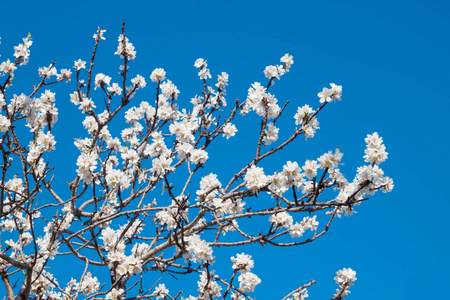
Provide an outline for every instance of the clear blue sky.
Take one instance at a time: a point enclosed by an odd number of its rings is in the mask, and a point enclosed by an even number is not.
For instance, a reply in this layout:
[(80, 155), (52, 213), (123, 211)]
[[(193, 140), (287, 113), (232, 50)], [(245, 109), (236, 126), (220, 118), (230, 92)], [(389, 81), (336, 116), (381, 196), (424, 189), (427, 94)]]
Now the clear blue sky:
[[(248, 87), (255, 81), (266, 82), (262, 72), (267, 65), (276, 64), (284, 53), (293, 54), (295, 62), (290, 72), (272, 90), (280, 101), (290, 100), (289, 112), (292, 116), (297, 107), (306, 104), (318, 107), (317, 93), (331, 82), (343, 85), (343, 100), (328, 107), (319, 117), (321, 128), (315, 138), (306, 142), (302, 138), (264, 167), (273, 172), (288, 160), (314, 159), (325, 152), (341, 147), (344, 154), (344, 171), (348, 178), (353, 178), (355, 168), (363, 163), (364, 136), (377, 130), (384, 139), (390, 159), (382, 166), (386, 174), (394, 179), (395, 189), (391, 194), (378, 194), (359, 208), (356, 215), (338, 220), (326, 236), (312, 244), (291, 249), (255, 248), (248, 252), (255, 258), (255, 271), (263, 281), (254, 294), (259, 299), (279, 299), (294, 288), (314, 278), (318, 283), (309, 289), (310, 299), (330, 299), (336, 289), (333, 278), (338, 269), (348, 266), (356, 270), (358, 279), (348, 299), (447, 299), (450, 284), (449, 235), (448, 215), (450, 207), (447, 185), (450, 140), (448, 130), (450, 66), (450, 2), (444, 1), (240, 1), (22, 1), (18, 4), (3, 0), (0, 22), (1, 61), (12, 56), (12, 47), (31, 31), (33, 41), (30, 64), (16, 73), (17, 81), (36, 84), (38, 68), (56, 60), (58, 68), (69, 68), (78, 57), (88, 61), (93, 44), (92, 35), (99, 26), (106, 30), (106, 40), (100, 46), (96, 72), (116, 73), (120, 60), (114, 54), (122, 23), (126, 20), (126, 32), (137, 51), (137, 58), (132, 64), (133, 70), (147, 78), (155, 67), (163, 67), (180, 90), (180, 105), (185, 107), (192, 96), (199, 93), (201, 88), (193, 64), (197, 57), (207, 59), (214, 78), (222, 71), (229, 72), (228, 100), (245, 99)], [(60, 120), (55, 129), (58, 140), (55, 162), (64, 158), (64, 146), (75, 154), (72, 137), (81, 137), (83, 130), (70, 127), (78, 113), (69, 102), (68, 94), (73, 88), (73, 82), (57, 91), (57, 106), (60, 111)], [(238, 163), (246, 157), (242, 151), (219, 152), (210, 161), (212, 168), (224, 159)], [(246, 135), (256, 126), (241, 122), (236, 140), (246, 145)], [(222, 171), (223, 177), (236, 170), (227, 164)], [(150, 99), (154, 89), (148, 88), (146, 92)], [(30, 84), (23, 91), (29, 94)]]

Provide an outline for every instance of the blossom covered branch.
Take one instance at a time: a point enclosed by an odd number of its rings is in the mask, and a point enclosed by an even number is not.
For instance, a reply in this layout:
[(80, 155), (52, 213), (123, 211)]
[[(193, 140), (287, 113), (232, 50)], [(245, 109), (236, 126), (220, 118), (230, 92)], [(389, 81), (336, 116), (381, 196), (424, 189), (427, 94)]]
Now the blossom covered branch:
[[(288, 160), (273, 173), (266, 173), (263, 163), (304, 134), (306, 139), (312, 139), (319, 128), (318, 114), (329, 105), (342, 97), (342, 87), (334, 83), (320, 91), (317, 109), (307, 105), (298, 108), (289, 128), (294, 132), (284, 140), (280, 138), (277, 120), (285, 116), (286, 101), (282, 107), (272, 91), (275, 83), (288, 73), (294, 62), (292, 55), (285, 54), (278, 65), (265, 67), (266, 83), (256, 82), (251, 85), (245, 101), (236, 100), (228, 113), (226, 97), (229, 75), (223, 71), (211, 85), (212, 76), (206, 60), (200, 58), (194, 62), (201, 84), (200, 96), (192, 97), (190, 108), (180, 108), (178, 98), (181, 93), (162, 68), (156, 68), (147, 76), (133, 75), (132, 62), (138, 57), (135, 48), (126, 36), (123, 25), (116, 53), (122, 61), (118, 78), (95, 72), (94, 65), (99, 45), (105, 38), (105, 30), (99, 29), (94, 35), (95, 45), (89, 63), (81, 59), (74, 61), (73, 71), (56, 68), (56, 62), (39, 69), (40, 82), (34, 86), (30, 94), (11, 95), (15, 69), (28, 63), (32, 42), (30, 34), (15, 50), (13, 61), (7, 59), (0, 64), (0, 108), (0, 148), (2, 155), (0, 226), (2, 233), (0, 255), (1, 265), (0, 272), (8, 299), (175, 299), (253, 299), (251, 295), (261, 280), (252, 270), (254, 262), (248, 253), (239, 253), (231, 257), (230, 270), (218, 273), (213, 269), (219, 247), (258, 244), (285, 247), (310, 243), (326, 234), (336, 217), (351, 215), (356, 207), (377, 191), (391, 192), (394, 181), (385, 175), (379, 165), (387, 159), (386, 147), (377, 132), (366, 137), (365, 164), (357, 169), (354, 179), (348, 180), (339, 170), (344, 153), (336, 149), (302, 162)], [(59, 119), (55, 93), (47, 87), (63, 81), (69, 82), (75, 76), (75, 85), (69, 99), (84, 117), (85, 137), (76, 139), (74, 144), (79, 153), (74, 166), (76, 173), (60, 173), (51, 156), (57, 143), (52, 131)], [(211, 145), (220, 137), (230, 141), (238, 132), (237, 119), (253, 113), (260, 117), (253, 158), (241, 167), (229, 178), (208, 169)], [(197, 289), (171, 291), (151, 274), (179, 276), (197, 274)], [(53, 267), (52, 260), (77, 262), (85, 267), (68, 282), (59, 282), (57, 271)], [(333, 299), (342, 299), (356, 278), (353, 269), (339, 270), (336, 280), (340, 288)], [(303, 299), (308, 297), (307, 288), (314, 284), (313, 280), (286, 295), (285, 299)], [(151, 84), (157, 92), (152, 102), (137, 100), (139, 92)], [(69, 186), (64, 190), (55, 183), (55, 175), (64, 176)], [(259, 222), (258, 230), (252, 223)]]

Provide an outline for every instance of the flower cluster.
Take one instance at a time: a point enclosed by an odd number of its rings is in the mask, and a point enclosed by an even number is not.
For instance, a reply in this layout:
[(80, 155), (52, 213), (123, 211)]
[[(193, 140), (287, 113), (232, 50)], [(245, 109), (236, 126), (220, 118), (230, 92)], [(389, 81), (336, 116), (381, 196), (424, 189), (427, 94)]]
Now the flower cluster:
[(116, 231), (109, 227), (107, 227), (101, 231), (102, 236), (100, 237), (103, 241), (104, 246), (108, 253), (107, 256), (107, 261), (111, 270), (115, 270), (115, 272), (121, 276), (131, 276), (140, 273), (142, 270), (142, 261), (137, 250), (138, 244), (133, 248), (131, 256), (125, 255), (125, 251), (126, 245), (124, 241), (121, 237), (125, 238), (129, 238), (142, 231), (142, 226), (140, 220), (136, 220), (131, 224), (126, 224)]
[(379, 136), (377, 132), (367, 136), (365, 140), (367, 147), (365, 150), (365, 161), (373, 164), (377, 164), (377, 165), (385, 161), (387, 158), (388, 153), (385, 151), (386, 149), (385, 145), (383, 143), (383, 139)]
[(336, 277), (334, 278), (340, 289), (337, 289), (337, 292), (335, 296), (340, 295), (341, 295), (344, 299), (346, 295), (350, 293), (349, 289), (357, 279), (356, 276), (356, 272), (350, 268), (342, 268), (344, 269), (340, 270), (336, 273)]
[(235, 136), (236, 132), (238, 131), (235, 125), (231, 123), (227, 123), (223, 128), (223, 136), (227, 138), (228, 139), (233, 136)]
[(218, 193), (217, 189), (220, 189), (221, 185), (220, 181), (217, 179), (217, 175), (212, 173), (208, 175), (203, 177), (200, 182), (200, 190), (197, 191), (198, 198), (197, 199), (201, 201), (203, 200), (210, 201), (215, 198)]
[(231, 257), (231, 261), (233, 262), (233, 269), (241, 273), (238, 279), (240, 284), (239, 289), (244, 292), (253, 292), (255, 288), (261, 281), (259, 277), (250, 271), (254, 265), (253, 259), (252, 261), (251, 256), (243, 253), (235, 255), (237, 257)]
[(184, 202), (182, 197), (178, 197), (177, 201), (172, 201), (172, 204), (160, 211), (155, 214), (156, 219), (159, 221), (160, 225), (164, 226), (166, 225), (168, 230), (171, 230), (175, 228), (180, 220), (187, 217), (187, 211), (186, 207), (179, 205)]
[(304, 288), (299, 291), (292, 294), (291, 298), (288, 299), (290, 300), (303, 300), (309, 297), (309, 296), (308, 292), (306, 288)]
[(200, 279), (197, 283), (198, 285), (198, 292), (204, 297), (198, 297), (201, 299), (213, 299), (216, 297), (220, 297), (222, 288), (214, 279), (215, 275), (204, 271), (200, 274)]
[(271, 65), (266, 67), (264, 71), (266, 78), (271, 79), (277, 78), (278, 79), (287, 72), (289, 72), (289, 70), (290, 66), (294, 63), (293, 58), (293, 56), (289, 54), (285, 54), (280, 60), (284, 64), (275, 66)]
[(27, 38), (23, 38), (23, 43), (18, 45), (14, 47), (14, 57), (15, 57), (21, 61), (19, 65), (25, 65), (27, 64), (29, 60), (30, 52), (29, 47), (32, 45), (31, 36), (32, 35), (28, 34)]
[(292, 237), (301, 237), (308, 229), (312, 231), (316, 231), (318, 227), (319, 223), (320, 222), (316, 221), (317, 216), (313, 216), (312, 218), (308, 216), (303, 218), (301, 222), (294, 223), (292, 217), (289, 213), (285, 212), (280, 212), (275, 214), (274, 214), (269, 217), (269, 222), (271, 222), (275, 228), (285, 227), (283, 228), (287, 228)]
[(121, 300), (121, 296), (124, 294), (124, 290), (121, 288), (112, 288), (112, 290), (106, 294), (105, 299), (108, 300)]
[(247, 99), (241, 112), (241, 114), (245, 115), (251, 110), (255, 111), (259, 116), (267, 116), (268, 119), (272, 119), (279, 115), (281, 109), (278, 104), (278, 101), (273, 94), (267, 92), (267, 89), (258, 82), (254, 82), (249, 89)]
[(101, 38), (101, 40), (105, 40), (105, 38), (103, 34), (107, 31), (105, 30), (101, 30), (103, 29), (98, 28), (97, 33), (94, 34), (93, 37), (96, 41), (99, 41)]
[(264, 172), (263, 168), (252, 165), (247, 171), (244, 178), (245, 186), (255, 194), (256, 193), (268, 183), (269, 179), (269, 177), (264, 174)]
[(115, 53), (116, 55), (120, 55), (121, 59), (125, 55), (126, 55), (128, 59), (134, 60), (136, 57), (136, 53), (135, 48), (129, 40), (129, 39), (122, 34), (121, 34), (118, 39), (119, 44), (118, 45), (117, 51)]
[(158, 83), (165, 80), (165, 78), (166, 72), (161, 68), (157, 68), (151, 73), (150, 78), (153, 82), (158, 82)]
[(94, 177), (94, 172), (97, 166), (97, 154), (95, 153), (81, 153), (77, 160), (77, 163), (78, 169), (76, 170), (80, 179), (84, 181), (86, 184), (90, 184), (92, 181)]
[[(97, 278), (97, 277), (92, 276), (91, 272), (87, 272), (85, 276), (83, 277), (79, 283), (74, 279), (73, 278), (68, 282), (67, 286), (64, 290), (65, 293), (70, 295), (76, 293), (78, 290), (82, 294), (86, 296), (94, 293), (98, 291), (100, 284)], [(57, 298), (55, 297), (55, 299), (59, 299)]]
[(331, 88), (323, 88), (322, 92), (318, 93), (318, 97), (320, 98), (320, 103), (330, 102), (333, 100), (341, 100), (342, 90), (342, 86), (337, 85), (333, 83), (330, 83)]
[(298, 107), (297, 113), (294, 115), (296, 125), (301, 125), (300, 129), (304, 131), (305, 132), (305, 136), (306, 138), (310, 138), (314, 137), (315, 134), (317, 129), (319, 129), (319, 123), (315, 116), (316, 111), (311, 108), (310, 106), (306, 105), (302, 106), (304, 107)]
[(10, 126), (11, 126), (11, 122), (10, 121), (6, 116), (0, 115), (0, 132), (4, 132), (3, 133), (8, 131)]
[(165, 299), (169, 292), (169, 291), (165, 286), (164, 284), (159, 284), (155, 289), (154, 294), (156, 295), (156, 299)]
[(195, 263), (202, 261), (206, 263), (213, 264), (214, 262), (213, 250), (212, 249), (205, 240), (202, 240), (199, 235), (194, 234), (185, 238), (186, 242), (187, 242), (187, 246), (185, 250), (184, 258)]
[(267, 128), (264, 133), (263, 143), (264, 141), (265, 145), (269, 145), (272, 143), (277, 141), (278, 140), (278, 136), (279, 128), (275, 127), (276, 126), (272, 123), (267, 124)]
[[(243, 212), (246, 203), (242, 201), (242, 198), (233, 199), (228, 199), (224, 201), (220, 198), (216, 198), (212, 201), (211, 206), (215, 208), (215, 213), (217, 216), (221, 216), (227, 214), (233, 215), (234, 216)], [(233, 224), (233, 226), (237, 226), (236, 220)], [(232, 229), (233, 228), (228, 227), (228, 229)]]
[(205, 80), (209, 78), (211, 78), (210, 71), (207, 67), (207, 63), (205, 59), (200, 58), (196, 60), (194, 66), (199, 69), (199, 71), (198, 76), (201, 78), (199, 79)]
[(351, 204), (348, 206), (336, 208), (335, 213), (339, 216), (344, 210), (347, 215), (352, 214), (354, 211), (351, 205), (357, 205), (367, 195), (373, 195), (376, 191), (380, 189), (384, 192), (391, 192), (394, 186), (392, 179), (384, 175), (384, 171), (375, 162), (381, 163), (387, 158), (387, 154), (385, 151), (385, 147), (382, 143), (382, 138), (378, 137), (378, 133), (373, 133), (372, 135), (368, 135), (365, 140), (367, 144), (366, 154), (365, 158), (367, 162), (373, 161), (370, 165), (362, 166), (357, 169), (357, 173), (352, 183), (349, 183), (342, 179), (342, 174), (339, 172), (332, 174), (336, 179), (338, 186), (340, 192), (336, 198), (337, 202)]

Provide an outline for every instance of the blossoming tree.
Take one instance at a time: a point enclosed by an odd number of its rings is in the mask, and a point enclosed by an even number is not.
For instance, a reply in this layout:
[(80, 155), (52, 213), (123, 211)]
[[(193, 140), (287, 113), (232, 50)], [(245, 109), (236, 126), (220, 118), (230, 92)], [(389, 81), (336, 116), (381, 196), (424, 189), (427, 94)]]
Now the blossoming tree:
[[(94, 36), (95, 45), (89, 61), (76, 60), (72, 71), (65, 69), (56, 70), (55, 63), (39, 69), (40, 81), (29, 94), (10, 95), (15, 69), (28, 63), (32, 41), (30, 35), (14, 49), (15, 59), (3, 61), (0, 66), (0, 121), (1, 179), (0, 226), (1, 230), (0, 271), (7, 299), (252, 299), (252, 293), (261, 280), (252, 271), (254, 263), (249, 253), (236, 253), (231, 259), (228, 271), (214, 272), (214, 253), (217, 248), (256, 244), (282, 246), (296, 246), (312, 242), (326, 234), (336, 216), (352, 214), (354, 207), (379, 190), (389, 192), (393, 187), (392, 179), (385, 177), (379, 165), (388, 158), (382, 139), (376, 132), (366, 137), (365, 165), (359, 167), (353, 180), (348, 181), (338, 169), (343, 155), (338, 149), (302, 163), (288, 161), (273, 174), (267, 174), (260, 164), (301, 136), (312, 139), (319, 127), (318, 114), (330, 103), (341, 99), (342, 87), (334, 84), (320, 92), (317, 109), (306, 105), (299, 107), (291, 126), (292, 135), (283, 141), (279, 139), (276, 123), (282, 117), (287, 103), (280, 106), (272, 91), (274, 83), (287, 73), (294, 62), (292, 55), (284, 54), (279, 65), (267, 66), (264, 71), (266, 83), (252, 83), (245, 101), (236, 100), (227, 110), (226, 93), (228, 74), (221, 73), (213, 85), (206, 60), (199, 59), (194, 62), (203, 86), (200, 96), (193, 97), (189, 109), (177, 106), (179, 91), (163, 69), (155, 69), (150, 75), (151, 84), (140, 74), (130, 78), (130, 62), (136, 58), (136, 51), (122, 28), (116, 53), (123, 61), (117, 81), (104, 74), (93, 72), (98, 45), (104, 38), (104, 30), (98, 30)], [(56, 143), (52, 130), (57, 125), (58, 111), (55, 105), (55, 94), (47, 87), (63, 81), (76, 82), (70, 100), (84, 117), (83, 124), (87, 137), (74, 140), (79, 153), (76, 163), (76, 175), (67, 173), (69, 197), (63, 197), (53, 183), (54, 168), (51, 155)], [(234, 122), (235, 118), (254, 113), (259, 116), (260, 128), (253, 158), (247, 164), (237, 167), (232, 178), (222, 178), (207, 167), (210, 145), (218, 139), (232, 139), (238, 130)], [(188, 291), (170, 289), (153, 274), (194, 274), (197, 278), (197, 286)], [(335, 280), (339, 287), (332, 299), (343, 299), (356, 279), (353, 269), (338, 270)], [(58, 281), (58, 269), (52, 268), (52, 261), (84, 265), (81, 272), (72, 274), (72, 280), (65, 282)], [(153, 103), (131, 99), (149, 84), (157, 89)], [(303, 299), (308, 296), (307, 288), (316, 282), (312, 281), (285, 295), (284, 299)], [(261, 225), (257, 230), (248, 224), (248, 218)], [(328, 219), (323, 225), (318, 222), (318, 214)], [(113, 135), (113, 128), (120, 128), (118, 137)], [(265, 199), (251, 206), (257, 196)]]

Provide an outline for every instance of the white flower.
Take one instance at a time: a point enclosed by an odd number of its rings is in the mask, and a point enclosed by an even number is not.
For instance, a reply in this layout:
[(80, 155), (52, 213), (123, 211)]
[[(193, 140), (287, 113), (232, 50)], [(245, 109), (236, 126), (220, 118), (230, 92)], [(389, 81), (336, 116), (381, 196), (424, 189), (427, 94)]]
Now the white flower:
[(144, 115), (142, 109), (134, 107), (132, 107), (126, 111), (125, 118), (127, 123), (133, 124), (143, 118)]
[(119, 83), (113, 83), (111, 86), (107, 87), (107, 89), (108, 91), (117, 95), (121, 94), (122, 90), (122, 88), (117, 84)]
[(196, 60), (194, 64), (194, 66), (197, 68), (201, 68), (204, 64), (205, 68), (207, 65), (206, 61), (201, 58), (200, 58)]
[(289, 232), (291, 235), (291, 237), (301, 237), (306, 230), (302, 222), (301, 222), (293, 224), (289, 228)]
[(286, 165), (283, 166), (283, 169), (282, 174), (287, 177), (288, 181), (297, 179), (300, 175), (301, 170), (297, 163), (298, 162), (295, 162), (287, 161)]
[(147, 85), (146, 84), (145, 78), (140, 75), (135, 75), (137, 76), (130, 81), (138, 88), (143, 88)]
[(187, 143), (179, 142), (176, 147), (177, 151), (177, 158), (180, 160), (182, 160), (186, 158), (191, 152), (194, 149), (192, 145), (188, 143)]
[(204, 80), (208, 78), (211, 78), (210, 72), (208, 68), (204, 67), (206, 68), (201, 68), (199, 71), (198, 75), (200, 78), (200, 79)]
[(98, 281), (97, 277), (93, 277), (91, 273), (92, 272), (87, 272), (86, 276), (85, 276), (81, 282), (80, 288), (81, 292), (83, 295), (87, 295), (91, 294), (95, 292), (99, 289), (100, 284)]
[(165, 210), (156, 213), (155, 216), (159, 221), (160, 224), (163, 225), (167, 225), (167, 229), (170, 230), (176, 228), (177, 224), (177, 222), (172, 215), (172, 214)]
[(337, 168), (343, 156), (343, 152), (342, 154), (339, 149), (336, 149), (334, 155), (330, 150), (329, 152), (324, 154), (320, 157), (318, 159), (319, 164), (320, 168), (328, 168), (332, 169)]
[(383, 145), (383, 139), (379, 136), (377, 132), (376, 132), (371, 135), (368, 135), (365, 140), (367, 144), (367, 148), (365, 150), (365, 154), (364, 158), (366, 162), (373, 163), (377, 164), (377, 165), (383, 162), (387, 159), (388, 153), (385, 151), (386, 149), (385, 145)]
[[(116, 52), (115, 53), (116, 55), (120, 55), (121, 58), (123, 58), (123, 55), (126, 54), (128, 59), (133, 60), (136, 58), (136, 53), (135, 48), (129, 40), (130, 39), (126, 38), (123, 34), (120, 34), (118, 40), (118, 47)], [(121, 67), (122, 72), (124, 68), (123, 66), (122, 66)]]
[(67, 79), (65, 80), (70, 81), (72, 73), (70, 70), (66, 69), (62, 69), (60, 70), (61, 74), (57, 75), (57, 78), (58, 80)]
[(273, 78), (277, 78), (279, 77), (278, 68), (275, 66), (267, 66), (264, 71), (265, 76), (270, 79)]
[(125, 290), (121, 289), (113, 288), (110, 292), (106, 294), (106, 299), (109, 300), (116, 300), (120, 299), (119, 297), (123, 295), (124, 291)]
[(83, 100), (79, 103), (80, 105), (79, 109), (80, 109), (85, 113), (92, 110), (92, 108), (96, 108), (93, 101), (92, 100), (87, 98), (83, 98)]
[(308, 216), (309, 217), (304, 217), (301, 223), (304, 227), (305, 230), (309, 229), (309, 230), (313, 231), (317, 230), (319, 223), (320, 222), (316, 221), (317, 216), (315, 214), (312, 218)]
[(267, 130), (266, 128), (265, 133), (263, 140), (263, 142), (266, 144), (264, 145), (269, 145), (273, 142), (276, 142), (278, 138), (278, 136), (279, 128), (275, 127), (273, 123), (269, 123), (267, 126)]
[(107, 170), (107, 174), (105, 178), (109, 188), (113, 190), (118, 191), (118, 190), (122, 191), (126, 189), (130, 186), (131, 181), (128, 175), (120, 170), (114, 169), (109, 169), (111, 170)]
[(256, 275), (250, 272), (246, 272), (241, 274), (238, 278), (240, 285), (239, 287), (242, 291), (247, 292), (253, 292), (256, 286), (260, 283), (261, 283), (261, 279)]
[(217, 88), (220, 89), (224, 90), (226, 85), (228, 84), (228, 80), (229, 76), (227, 73), (223, 72), (222, 71), (221, 75), (218, 75), (218, 81), (216, 85)]
[(87, 129), (90, 134), (94, 133), (98, 128), (98, 125), (94, 117), (90, 116), (87, 116), (83, 122), (84, 123), (82, 123), (85, 128), (86, 129)]
[(81, 179), (85, 181), (86, 184), (90, 184), (92, 181), (92, 174), (95, 169), (96, 169), (97, 163), (96, 158), (97, 160), (97, 155), (92, 153), (86, 154), (87, 153), (83, 153), (78, 157), (77, 162), (78, 169), (76, 170)]
[(196, 199), (198, 199), (202, 200), (206, 193), (210, 192), (209, 193), (206, 200), (212, 200), (215, 196), (218, 193), (216, 189), (220, 188), (221, 184), (219, 180), (217, 179), (217, 175), (212, 173), (210, 173), (210, 174), (203, 177), (200, 182), (200, 188), (201, 189), (196, 192), (199, 197)]
[(98, 73), (100, 74), (96, 74), (94, 83), (95, 85), (95, 90), (97, 87), (101, 87), (104, 83), (105, 84), (109, 86), (111, 79), (111, 77), (104, 75), (106, 74)]
[(205, 271), (203, 271), (200, 276), (200, 280), (196, 283), (198, 283), (198, 292), (200, 293), (204, 293), (204, 299), (208, 299), (218, 297), (222, 296), (221, 295), (221, 287), (215, 280), (211, 280), (214, 276), (211, 271), (209, 274)]
[(201, 179), (200, 186), (201, 189), (205, 191), (209, 190), (216, 187), (221, 187), (221, 184), (217, 178), (217, 175), (212, 173), (208, 174), (210, 175), (205, 176)]
[(166, 72), (161, 68), (156, 68), (152, 73), (150, 76), (150, 79), (154, 82), (160, 82), (164, 80), (165, 78)]
[(332, 101), (332, 90), (327, 88), (323, 88), (322, 92), (318, 93), (318, 97), (320, 98), (320, 103), (328, 102)]
[(269, 221), (274, 224), (275, 227), (283, 227), (288, 228), (292, 225), (293, 221), (293, 218), (286, 212), (279, 212), (269, 217)]
[(31, 38), (30, 34), (27, 38), (23, 38), (23, 44), (19, 44), (19, 45), (14, 47), (15, 53), (14, 51), (14, 56), (18, 59), (22, 58), (23, 59), (20, 63), (20, 65), (25, 65), (29, 62), (28, 61), (30, 54), (29, 48), (32, 44), (33, 42), (29, 39)]
[(154, 175), (165, 175), (165, 173), (170, 171), (174, 168), (170, 166), (172, 162), (172, 158), (170, 158), (163, 156), (161, 156), (154, 159), (153, 159), (152, 163), (152, 167), (150, 170), (156, 174)]
[(292, 298), (289, 300), (304, 300), (304, 299), (309, 297), (308, 292), (306, 288), (305, 288), (301, 290), (300, 291), (293, 294), (292, 293)]
[(241, 273), (245, 272), (249, 272), (254, 266), (254, 261), (250, 258), (253, 258), (251, 256), (243, 253), (239, 254), (237, 254), (236, 257), (231, 257), (231, 261), (233, 262), (233, 267), (231, 268), (239, 270)]
[(195, 149), (191, 151), (190, 156), (190, 161), (195, 164), (204, 164), (208, 159), (208, 154), (205, 150), (199, 149)]
[(1, 224), (2, 230), (6, 230), (10, 232), (12, 232), (15, 228), (16, 230), (16, 224), (13, 220), (9, 219), (4, 219), (0, 224)]
[(41, 149), (41, 151), (46, 151), (50, 152), (51, 150), (55, 150), (54, 144), (55, 146), (56, 142), (53, 135), (49, 132), (48, 132), (45, 134), (42, 133), (38, 135), (37, 142), (39, 149)]
[(327, 88), (323, 88), (322, 92), (318, 93), (318, 97), (320, 98), (320, 103), (329, 102), (330, 102), (334, 99), (341, 100), (342, 90), (342, 86), (337, 85), (333, 83), (330, 84), (331, 88), (332, 89)]
[(382, 191), (385, 193), (387, 192), (391, 192), (393, 190), (394, 186), (393, 180), (392, 179), (388, 177), (384, 177), (382, 180), (381, 184), (383, 185)]
[(0, 132), (5, 132), (9, 130), (9, 128), (11, 125), (10, 121), (6, 116), (0, 115)]
[(330, 84), (332, 88), (332, 95), (331, 95), (333, 99), (341, 100), (342, 90), (342, 86), (337, 85), (333, 83), (330, 83)]
[(0, 109), (4, 107), (6, 104), (5, 98), (3, 94), (1, 92), (0, 95)]
[(259, 189), (260, 189), (264, 186), (265, 186), (268, 181), (268, 177), (264, 174), (263, 168), (252, 165), (247, 171), (247, 172), (244, 178), (245, 184), (245, 185), (248, 189), (252, 190), (253, 193), (257, 193)]
[(78, 71), (82, 69), (85, 69), (86, 62), (81, 60), (82, 59), (78, 59), (78, 61), (74, 61), (74, 65), (75, 67)]
[(56, 68), (51, 65), (48, 66), (50, 67), (42, 67), (38, 69), (39, 75), (42, 77), (46, 77), (55, 76), (57, 75), (57, 71)]
[(105, 31), (106, 33), (106, 30), (102, 30), (99, 28), (98, 27), (97, 33), (93, 35), (93, 37), (95, 40), (99, 40), (100, 39), (105, 40), (104, 36), (103, 35)]
[(356, 276), (356, 272), (350, 268), (342, 268), (344, 269), (340, 270), (336, 273), (336, 277), (334, 278), (336, 282), (341, 288), (346, 285), (348, 285), (348, 287), (353, 284), (353, 282), (357, 280)]
[(116, 231), (109, 227), (107, 227), (101, 231), (102, 236), (99, 238), (103, 240), (103, 244), (106, 246), (111, 246), (116, 243), (116, 242), (120, 235)]
[(244, 114), (251, 109), (255, 111), (259, 116), (265, 116), (266, 114), (269, 119), (275, 118), (281, 110), (277, 103), (278, 100), (270, 93), (266, 93), (266, 90), (260, 83), (256, 82), (252, 84), (252, 87), (248, 91), (248, 96), (243, 109), (241, 113)]
[(206, 241), (202, 240), (199, 235), (194, 234), (186, 238), (187, 244), (186, 251), (188, 252), (183, 256), (187, 259), (194, 262), (207, 262), (212, 265), (214, 261), (213, 251)]
[(23, 184), (23, 180), (20, 178), (15, 178), (8, 180), (5, 184), (5, 186), (8, 192), (21, 193), (22, 193), (24, 189)]
[(235, 133), (238, 131), (235, 125), (231, 123), (227, 123), (223, 128), (223, 136), (227, 138), (228, 139), (233, 136), (235, 136)]
[(161, 85), (160, 87), (162, 92), (164, 96), (168, 98), (172, 98), (177, 99), (179, 92), (179, 91), (175, 85), (169, 80), (168, 80), (162, 84)]
[(282, 62), (286, 64), (287, 68), (288, 68), (293, 64), (294, 64), (293, 56), (288, 53), (284, 55), (280, 60)]
[(13, 62), (11, 62), (8, 58), (7, 60), (1, 63), (0, 66), (0, 71), (5, 73), (9, 73), (12, 76), (17, 67), (15, 66)]
[(165, 299), (169, 292), (169, 291), (165, 286), (164, 284), (159, 284), (159, 286), (155, 288), (155, 292), (153, 292), (157, 295), (157, 299)]
[(305, 174), (305, 176), (309, 179), (313, 179), (317, 174), (317, 170), (319, 166), (316, 160), (307, 160), (302, 168), (304, 170)]

